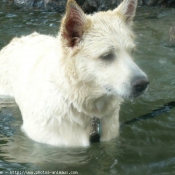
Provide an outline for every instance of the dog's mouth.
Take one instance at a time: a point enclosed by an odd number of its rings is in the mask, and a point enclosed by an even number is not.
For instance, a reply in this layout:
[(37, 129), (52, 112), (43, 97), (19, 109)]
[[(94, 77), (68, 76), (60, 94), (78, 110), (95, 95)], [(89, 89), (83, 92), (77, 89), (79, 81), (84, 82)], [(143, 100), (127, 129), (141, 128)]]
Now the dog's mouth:
[(147, 90), (147, 89), (143, 91), (138, 93), (133, 93), (127, 98), (131, 100), (132, 100), (144, 94)]

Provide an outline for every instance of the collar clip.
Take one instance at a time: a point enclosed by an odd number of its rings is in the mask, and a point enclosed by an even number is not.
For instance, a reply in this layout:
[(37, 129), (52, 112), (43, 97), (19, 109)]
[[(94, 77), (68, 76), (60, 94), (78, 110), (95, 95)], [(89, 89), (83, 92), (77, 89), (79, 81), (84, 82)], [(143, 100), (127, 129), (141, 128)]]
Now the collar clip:
[(90, 134), (90, 141), (91, 143), (100, 142), (101, 131), (100, 124), (100, 119), (95, 117), (92, 119), (92, 124), (91, 125), (93, 129), (91, 133)]

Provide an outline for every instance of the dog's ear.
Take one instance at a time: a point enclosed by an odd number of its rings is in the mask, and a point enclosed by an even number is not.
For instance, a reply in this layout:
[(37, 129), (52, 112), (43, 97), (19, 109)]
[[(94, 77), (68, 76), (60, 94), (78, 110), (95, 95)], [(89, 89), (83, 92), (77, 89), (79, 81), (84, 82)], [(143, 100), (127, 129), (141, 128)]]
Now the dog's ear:
[(85, 29), (85, 25), (87, 18), (86, 20), (86, 16), (83, 11), (76, 2), (77, 1), (72, 0), (68, 0), (66, 7), (66, 13), (61, 24), (61, 34), (63, 39), (68, 47), (73, 47), (77, 45), (81, 39)]
[(134, 16), (135, 16), (137, 5), (137, 0), (124, 0), (114, 11), (114, 13), (116, 13), (120, 15), (121, 17), (122, 15), (122, 17), (127, 24), (131, 24)]

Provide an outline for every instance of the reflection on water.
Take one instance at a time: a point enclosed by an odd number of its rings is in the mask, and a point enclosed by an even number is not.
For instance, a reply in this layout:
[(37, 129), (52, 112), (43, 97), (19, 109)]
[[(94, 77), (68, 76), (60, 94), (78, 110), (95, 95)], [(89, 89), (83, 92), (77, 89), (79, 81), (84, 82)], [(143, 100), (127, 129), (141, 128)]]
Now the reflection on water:
[[(20, 113), (19, 115), (19, 110), (16, 105), (8, 102), (9, 103), (5, 102), (6, 110), (5, 112), (7, 115), (0, 116), (5, 118), (6, 126), (2, 127), (0, 131), (1, 131), (0, 138), (0, 153), (1, 157), (0, 166), (1, 167), (6, 170), (15, 170), (17, 171), (22, 169), (21, 165), (25, 165), (27, 170), (40, 170), (70, 171), (74, 170), (80, 173), (86, 174), (86, 170), (88, 175), (92, 170), (92, 174), (95, 172), (99, 173), (105, 171), (110, 167), (114, 167), (117, 163), (117, 161), (114, 155), (117, 151), (117, 141), (101, 144), (97, 143), (90, 147), (86, 148), (61, 148), (37, 143), (33, 141), (28, 138), (21, 132), (20, 128), (21, 122), (22, 124)], [(14, 132), (9, 134), (9, 130)], [(5, 103), (1, 103), (3, 107)], [(88, 167), (93, 169), (88, 169)]]
[[(175, 109), (171, 110), (169, 113), (161, 115), (155, 118), (134, 123), (124, 127), (121, 131), (119, 139), (115, 139), (106, 143), (96, 143), (87, 148), (60, 148), (37, 143), (29, 139), (21, 132), (20, 127), (22, 122), (20, 112), (13, 100), (4, 99), (0, 101), (0, 170), (6, 171), (15, 170), (46, 170), (69, 171), (75, 170), (84, 175), (88, 174), (107, 175), (111, 174), (124, 175), (170, 175), (175, 174)], [(175, 13), (175, 9), (142, 8), (138, 8), (134, 29), (137, 36), (136, 44), (138, 45), (135, 55), (135, 60), (143, 70), (147, 73), (151, 83), (148, 92), (143, 96), (132, 102), (127, 102), (122, 105), (120, 121), (122, 122), (147, 113), (157, 108), (170, 101), (175, 100), (175, 46), (168, 42), (168, 36), (169, 29), (174, 23)], [(35, 31), (48, 34), (56, 35), (57, 33), (61, 15), (53, 13), (39, 12), (22, 12), (13, 10), (6, 6), (0, 6), (0, 48), (5, 45), (15, 36), (25, 35)]]

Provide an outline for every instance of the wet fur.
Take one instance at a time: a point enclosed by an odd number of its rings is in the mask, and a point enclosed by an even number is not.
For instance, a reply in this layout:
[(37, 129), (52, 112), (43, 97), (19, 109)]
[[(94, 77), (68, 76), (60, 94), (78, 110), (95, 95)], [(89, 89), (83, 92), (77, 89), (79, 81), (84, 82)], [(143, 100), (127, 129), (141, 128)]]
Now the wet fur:
[[(0, 51), (0, 94), (13, 96), (19, 106), (23, 119), (22, 129), (28, 137), (38, 142), (60, 146), (89, 146), (89, 135), (92, 129), (91, 122), (93, 117), (97, 117), (101, 119), (101, 126), (102, 130), (101, 141), (107, 141), (119, 135), (119, 109), (123, 99), (132, 97), (131, 86), (131, 78), (140, 74), (146, 76), (133, 61), (131, 54), (135, 46), (133, 41), (134, 37), (131, 27), (137, 4), (136, 0), (125, 0), (119, 7), (112, 11), (103, 12), (99, 12), (93, 15), (85, 15), (84, 13), (74, 0), (69, 0), (67, 4), (65, 17), (62, 19), (60, 31), (57, 37), (48, 36), (36, 33), (19, 38), (15, 38), (5, 47)], [(107, 56), (112, 52), (113, 58)]]

